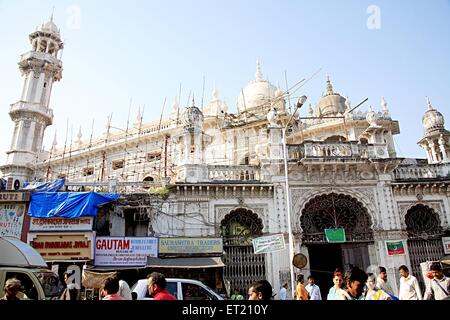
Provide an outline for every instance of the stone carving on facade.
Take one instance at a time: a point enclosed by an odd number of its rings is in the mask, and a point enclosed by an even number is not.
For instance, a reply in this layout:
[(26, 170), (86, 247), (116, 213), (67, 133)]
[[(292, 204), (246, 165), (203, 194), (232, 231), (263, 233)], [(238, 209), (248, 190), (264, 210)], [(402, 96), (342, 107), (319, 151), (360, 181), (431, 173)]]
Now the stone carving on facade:
[(293, 203), (293, 211), (295, 222), (295, 228), (301, 232), (301, 225), (300, 227), (302, 213), (305, 206), (310, 200), (320, 195), (332, 193), (341, 193), (353, 197), (362, 203), (367, 210), (372, 222), (372, 228), (377, 228), (379, 221), (378, 223), (377, 213), (379, 209), (374, 197), (373, 192), (370, 195), (370, 191), (366, 190), (363, 193), (364, 188), (347, 188), (334, 186), (332, 187), (326, 187), (310, 189), (300, 188), (292, 188), (292, 198), (297, 200)]

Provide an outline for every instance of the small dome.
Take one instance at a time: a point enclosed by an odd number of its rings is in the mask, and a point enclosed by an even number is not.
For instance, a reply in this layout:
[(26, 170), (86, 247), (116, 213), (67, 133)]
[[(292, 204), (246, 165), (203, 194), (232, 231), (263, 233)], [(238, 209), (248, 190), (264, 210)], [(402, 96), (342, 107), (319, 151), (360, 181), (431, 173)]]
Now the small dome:
[(247, 86), (243, 89), (238, 97), (237, 104), (238, 112), (240, 113), (246, 111), (253, 110), (258, 108), (269, 107), (271, 106), (271, 102), (276, 98), (277, 88), (268, 81), (262, 79), (262, 75), (259, 62), (257, 62), (257, 68), (255, 76), (255, 80), (249, 82)]
[(202, 127), (204, 118), (203, 114), (200, 109), (199, 109), (195, 106), (194, 99), (192, 105), (192, 106), (186, 109), (182, 117), (182, 121), (184, 125), (187, 129), (198, 127)]
[(334, 116), (339, 113), (344, 114), (346, 107), (346, 99), (339, 94), (333, 92), (333, 88), (330, 80), (328, 76), (326, 88), (326, 94), (319, 100), (317, 108), (318, 108), (317, 113), (324, 117), (329, 116)]
[(41, 25), (38, 29), (40, 31), (53, 33), (58, 35), (60, 34), (59, 29), (53, 21), (53, 17), (51, 17), (51, 19), (45, 23)]
[(444, 117), (440, 112), (433, 108), (428, 98), (427, 100), (428, 108), (424, 115), (423, 116), (422, 121), (423, 125), (427, 132), (427, 133), (431, 132), (435, 130), (444, 129), (445, 121)]

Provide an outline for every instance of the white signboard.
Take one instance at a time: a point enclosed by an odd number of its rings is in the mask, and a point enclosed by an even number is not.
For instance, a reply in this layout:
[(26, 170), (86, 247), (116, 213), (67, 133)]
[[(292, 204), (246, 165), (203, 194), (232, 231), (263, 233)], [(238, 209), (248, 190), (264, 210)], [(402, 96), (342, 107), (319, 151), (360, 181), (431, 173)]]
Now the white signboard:
[(95, 266), (145, 266), (147, 262), (147, 257), (157, 257), (158, 251), (158, 239), (149, 237), (97, 237), (95, 243)]
[(442, 239), (444, 248), (444, 253), (447, 254), (445, 255), (450, 254), (450, 237), (443, 237)]
[(25, 212), (25, 204), (0, 204), (0, 236), (8, 236), (15, 237), (20, 239), (22, 231), (23, 223)]
[(93, 223), (93, 217), (68, 218), (56, 217), (52, 217), (50, 218), (31, 218), (30, 227), (30, 231), (92, 231)]
[(283, 234), (279, 234), (277, 235), (265, 236), (253, 239), (252, 241), (254, 249), (254, 253), (256, 254), (260, 254), (273, 252), (283, 250), (285, 249), (285, 245), (284, 238)]

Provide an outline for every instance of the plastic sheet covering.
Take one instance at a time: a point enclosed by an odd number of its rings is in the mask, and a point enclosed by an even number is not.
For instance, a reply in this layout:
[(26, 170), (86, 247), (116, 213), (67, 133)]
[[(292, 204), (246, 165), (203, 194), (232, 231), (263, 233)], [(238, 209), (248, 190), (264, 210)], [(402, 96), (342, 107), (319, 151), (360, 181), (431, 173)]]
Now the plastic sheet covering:
[(103, 273), (90, 271), (85, 269), (82, 273), (82, 285), (86, 288), (98, 289), (102, 288), (103, 282), (106, 278), (117, 275), (117, 272), (101, 272)]
[(25, 186), (22, 190), (28, 190), (38, 192), (56, 192), (61, 189), (64, 185), (65, 183), (65, 179), (57, 179), (56, 181), (52, 182), (32, 182)]
[(31, 202), (28, 212), (31, 217), (42, 218), (54, 217), (75, 218), (86, 216), (96, 216), (99, 206), (114, 201), (120, 196), (115, 193), (76, 192), (35, 192), (31, 194)]

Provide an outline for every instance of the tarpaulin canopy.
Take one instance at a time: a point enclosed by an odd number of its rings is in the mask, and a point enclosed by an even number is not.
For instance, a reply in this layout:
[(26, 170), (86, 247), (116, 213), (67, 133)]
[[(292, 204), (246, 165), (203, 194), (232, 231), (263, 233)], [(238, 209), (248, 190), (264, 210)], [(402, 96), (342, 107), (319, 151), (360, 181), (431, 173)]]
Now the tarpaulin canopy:
[(110, 272), (102, 273), (90, 271), (85, 269), (82, 273), (82, 285), (86, 288), (92, 288), (97, 289), (102, 288), (103, 284), (103, 281), (107, 278), (114, 276), (117, 276), (117, 272)]
[(54, 217), (75, 218), (86, 216), (96, 216), (99, 206), (114, 201), (120, 196), (115, 193), (76, 192), (34, 192), (31, 196), (31, 202), (28, 212), (31, 217), (42, 218)]
[(32, 182), (26, 185), (22, 190), (28, 190), (38, 192), (56, 192), (61, 189), (64, 185), (65, 183), (65, 179), (57, 179), (56, 181), (52, 182)]

